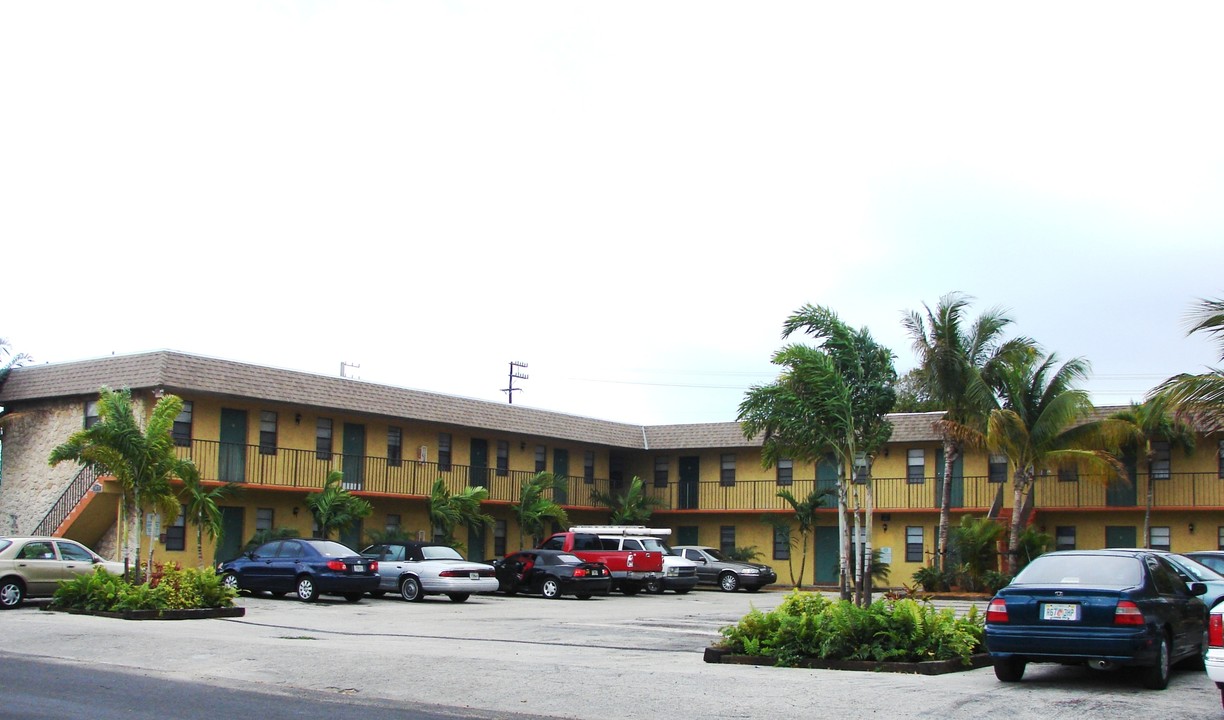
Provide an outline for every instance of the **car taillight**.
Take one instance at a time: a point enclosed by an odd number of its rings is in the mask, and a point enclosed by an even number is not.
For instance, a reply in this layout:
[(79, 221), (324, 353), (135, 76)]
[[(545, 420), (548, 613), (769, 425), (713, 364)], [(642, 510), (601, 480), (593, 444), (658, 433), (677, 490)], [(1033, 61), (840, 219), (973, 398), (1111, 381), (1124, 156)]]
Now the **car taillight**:
[(573, 575), (574, 578), (582, 577), (586, 577), (588, 574), (588, 570), (585, 568), (575, 568)]
[(1132, 601), (1123, 600), (1118, 603), (1115, 610), (1114, 625), (1145, 625), (1145, 620), (1143, 614), (1139, 607)]
[(1005, 623), (1009, 622), (1008, 614), (1005, 601), (1000, 598), (994, 598), (989, 604), (986, 613), (986, 622), (991, 623)]
[(376, 573), (378, 570), (378, 561), (372, 561), (366, 564), (371, 573)]
[(1224, 616), (1220, 613), (1213, 613), (1209, 616), (1208, 637), (1208, 642), (1211, 647), (1224, 647)]
[(343, 561), (335, 560), (329, 560), (327, 564), (327, 569), (334, 571), (338, 571), (342, 572), (346, 570), (346, 565)]

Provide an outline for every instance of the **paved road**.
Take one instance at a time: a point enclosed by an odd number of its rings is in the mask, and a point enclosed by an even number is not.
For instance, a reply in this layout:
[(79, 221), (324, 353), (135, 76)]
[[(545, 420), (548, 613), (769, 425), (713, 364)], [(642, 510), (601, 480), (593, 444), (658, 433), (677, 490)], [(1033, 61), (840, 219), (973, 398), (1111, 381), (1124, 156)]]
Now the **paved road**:
[(689, 594), (548, 601), (530, 597), (476, 596), (461, 605), (433, 596), (417, 604), (391, 598), (367, 599), (357, 604), (326, 600), (312, 604), (270, 597), (242, 597), (246, 618), (171, 622), (131, 622), (44, 612), (29, 606), (0, 614), (0, 664), (7, 656), (45, 659), (210, 685), (231, 685), (268, 693), (367, 701), (392, 707), (444, 706), (459, 716), (513, 713), (590, 719), (791, 717), (816, 713), (841, 717), (1056, 718), (1222, 717), (1219, 692), (1202, 672), (1176, 672), (1167, 691), (1142, 691), (1124, 675), (1055, 666), (1030, 666), (1024, 683), (1002, 686), (989, 668), (934, 677), (705, 664), (701, 650), (719, 638), (718, 629), (736, 621), (753, 606), (769, 610), (782, 600), (784, 592), (736, 593), (698, 591)]

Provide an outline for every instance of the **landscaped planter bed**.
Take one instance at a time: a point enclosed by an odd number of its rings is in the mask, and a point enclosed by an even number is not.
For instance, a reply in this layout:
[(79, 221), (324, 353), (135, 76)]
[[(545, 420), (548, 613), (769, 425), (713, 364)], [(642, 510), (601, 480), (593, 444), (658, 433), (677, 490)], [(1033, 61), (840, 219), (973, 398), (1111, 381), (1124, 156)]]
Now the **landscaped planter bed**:
[[(825, 669), (867, 672), (887, 672), (928, 675), (936, 675), (970, 670), (988, 666), (992, 663), (988, 652), (971, 655), (969, 665), (958, 659), (937, 661), (911, 662), (860, 661), (856, 660), (824, 660), (817, 658), (806, 658), (798, 662), (796, 667), (812, 669)], [(768, 656), (738, 655), (717, 647), (710, 647), (705, 649), (704, 662), (712, 663), (769, 666), (776, 666), (775, 658)]]
[(48, 606), (43, 606), (42, 610), (64, 612), (72, 614), (88, 615), (127, 620), (179, 620), (242, 617), (245, 615), (245, 608), (241, 607), (166, 610), (139, 610), (115, 612), (105, 611), (90, 611), (74, 609), (65, 609)]

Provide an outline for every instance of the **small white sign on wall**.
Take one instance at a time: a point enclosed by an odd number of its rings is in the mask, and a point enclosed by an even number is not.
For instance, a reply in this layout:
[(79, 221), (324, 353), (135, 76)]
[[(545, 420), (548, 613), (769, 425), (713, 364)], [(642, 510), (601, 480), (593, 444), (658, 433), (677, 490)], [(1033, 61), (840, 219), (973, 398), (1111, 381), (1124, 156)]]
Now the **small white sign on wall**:
[(880, 547), (879, 550), (880, 556), (880, 560), (882, 563), (891, 564), (892, 562), (892, 547)]

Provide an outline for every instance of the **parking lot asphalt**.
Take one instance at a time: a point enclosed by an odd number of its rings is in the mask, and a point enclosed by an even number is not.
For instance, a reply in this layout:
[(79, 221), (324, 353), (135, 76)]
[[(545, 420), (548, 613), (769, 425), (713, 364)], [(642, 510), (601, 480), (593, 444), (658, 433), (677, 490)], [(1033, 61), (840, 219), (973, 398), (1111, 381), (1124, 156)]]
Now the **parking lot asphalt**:
[[(1177, 671), (1166, 691), (1142, 690), (1125, 675), (1071, 667), (1031, 665), (1022, 683), (1000, 684), (989, 668), (936, 676), (706, 664), (702, 650), (720, 638), (719, 629), (735, 622), (752, 608), (772, 609), (787, 591), (770, 589), (755, 594), (700, 590), (684, 595), (617, 595), (585, 601), (477, 595), (461, 605), (438, 595), (413, 604), (392, 597), (367, 598), (355, 604), (324, 596), (317, 604), (264, 596), (242, 596), (236, 602), (247, 610), (244, 618), (177, 621), (128, 621), (41, 611), (34, 605), (0, 613), (0, 654), (20, 655), (272, 693), (323, 692), (360, 702), (440, 705), (481, 714), (509, 713), (596, 720), (630, 718), (747, 718), (804, 716), (954, 718), (1222, 717), (1219, 692), (1202, 671)], [(949, 603), (960, 612), (970, 603)]]

